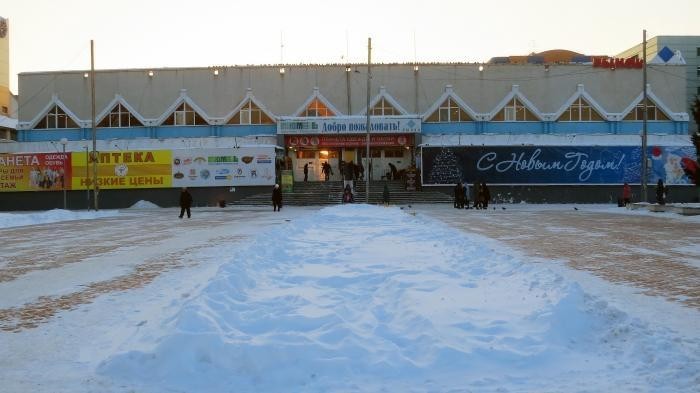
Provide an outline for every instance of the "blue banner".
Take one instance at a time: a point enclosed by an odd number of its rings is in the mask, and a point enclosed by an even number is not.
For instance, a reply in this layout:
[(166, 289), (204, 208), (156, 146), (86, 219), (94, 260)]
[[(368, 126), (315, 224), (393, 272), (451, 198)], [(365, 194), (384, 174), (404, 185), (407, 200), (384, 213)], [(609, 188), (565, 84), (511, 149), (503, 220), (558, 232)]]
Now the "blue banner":
[[(453, 146), (451, 147), (424, 147), (422, 151), (423, 184), (454, 184), (459, 181), (473, 182), (479, 180), (494, 184), (604, 184), (641, 183), (641, 147), (624, 146)], [(648, 153), (649, 171), (648, 184), (654, 184), (660, 178), (667, 184), (693, 184), (693, 179), (698, 169), (694, 147), (673, 147), (651, 146)]]

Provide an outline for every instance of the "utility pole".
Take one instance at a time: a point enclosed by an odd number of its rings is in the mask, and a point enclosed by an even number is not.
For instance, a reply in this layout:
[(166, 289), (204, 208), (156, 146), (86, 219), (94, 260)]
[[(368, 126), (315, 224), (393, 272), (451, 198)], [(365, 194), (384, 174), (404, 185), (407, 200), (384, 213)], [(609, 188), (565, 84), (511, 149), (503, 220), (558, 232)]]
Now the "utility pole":
[(90, 40), (91, 50), (91, 100), (92, 122), (92, 151), (91, 155), (93, 167), (93, 199), (95, 212), (98, 210), (98, 187), (97, 166), (98, 154), (96, 148), (96, 136), (97, 132), (96, 117), (95, 92), (95, 81), (94, 56), (94, 41)]
[(646, 39), (646, 30), (643, 30), (643, 46), (642, 50), (643, 66), (643, 119), (642, 142), (642, 163), (641, 180), (642, 202), (648, 202), (647, 195), (647, 122), (648, 118), (647, 109), (647, 57), (646, 48), (647, 44)]
[(370, 150), (370, 110), (371, 112), (370, 103), (371, 81), (371, 37), (368, 37), (368, 53), (367, 76), (367, 98), (366, 121), (366, 155), (368, 164), (367, 171), (367, 176), (365, 176), (366, 184), (366, 195), (365, 202), (369, 204), (370, 180), (369, 172), (372, 167), (371, 163)]

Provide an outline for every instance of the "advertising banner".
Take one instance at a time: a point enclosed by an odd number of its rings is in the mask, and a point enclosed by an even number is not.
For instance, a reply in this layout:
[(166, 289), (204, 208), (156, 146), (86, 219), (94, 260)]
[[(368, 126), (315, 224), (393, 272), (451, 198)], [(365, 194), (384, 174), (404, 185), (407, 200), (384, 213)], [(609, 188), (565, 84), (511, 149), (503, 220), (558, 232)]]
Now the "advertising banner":
[(31, 191), (51, 191), (67, 189), (71, 189), (71, 155), (67, 153), (27, 153), (25, 154), (0, 154), (0, 192)]
[[(366, 116), (342, 116), (338, 117), (319, 118), (301, 117), (284, 117), (280, 119), (277, 124), (278, 128), (278, 134), (365, 134), (367, 127), (367, 120)], [(370, 133), (384, 134), (397, 133), (421, 133), (421, 118), (417, 116), (403, 115), (397, 116), (370, 116)]]
[(172, 157), (172, 166), (170, 175), (172, 179), (172, 186), (177, 187), (247, 186), (275, 185), (275, 152), (274, 147), (262, 146), (260, 147), (221, 148), (206, 149), (174, 150)]
[[(286, 136), (286, 145), (292, 147), (312, 148), (317, 147), (362, 147), (366, 146), (366, 135), (309, 135), (289, 136)], [(413, 140), (413, 136), (409, 134), (399, 134), (397, 135), (370, 135), (370, 143), (371, 147), (400, 147), (412, 144)]]
[[(171, 175), (171, 160), (172, 154), (170, 150), (141, 150), (137, 151), (120, 151), (98, 152), (97, 156), (98, 168), (97, 185), (102, 189), (156, 188), (163, 188), (172, 187)], [(85, 152), (72, 152), (72, 189), (84, 189), (91, 184), (88, 179), (92, 177), (93, 170), (92, 163)]]
[[(602, 184), (641, 183), (641, 147), (629, 146), (450, 146), (444, 147), (424, 147), (422, 153), (423, 184), (453, 184), (459, 181), (471, 181), (480, 180), (494, 184)], [(695, 173), (698, 169), (693, 146), (678, 147), (651, 146), (648, 152), (649, 177), (647, 183), (652, 184), (661, 179), (668, 184), (692, 184)]]

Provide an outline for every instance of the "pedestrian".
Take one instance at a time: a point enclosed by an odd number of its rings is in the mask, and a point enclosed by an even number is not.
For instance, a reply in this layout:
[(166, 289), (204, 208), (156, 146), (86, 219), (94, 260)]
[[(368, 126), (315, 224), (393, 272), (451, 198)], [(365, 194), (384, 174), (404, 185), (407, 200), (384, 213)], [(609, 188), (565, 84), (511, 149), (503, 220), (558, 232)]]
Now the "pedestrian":
[(341, 174), (343, 177), (344, 184), (343, 185), (345, 189), (349, 184), (351, 191), (354, 189), (353, 177), (354, 175), (354, 166), (352, 161), (343, 164), (343, 171)]
[(281, 211), (282, 203), (282, 192), (280, 186), (279, 188), (279, 184), (275, 184), (273, 188), (272, 195), (273, 211)]
[(390, 180), (397, 180), (398, 176), (398, 171), (396, 167), (393, 163), (389, 163), (390, 171)]
[(473, 185), (474, 199), (474, 203), (473, 205), (474, 209), (481, 209), (482, 207), (482, 195), (481, 191), (480, 182), (479, 181), (475, 181)]
[(464, 181), (463, 184), (463, 194), (464, 208), (466, 209), (470, 209), (469, 204), (469, 183), (466, 181)]
[(667, 188), (664, 184), (662, 180), (663, 179), (659, 179), (657, 183), (656, 192), (656, 200), (659, 205), (665, 205), (667, 194)]
[(302, 181), (307, 182), (308, 180), (308, 163), (305, 163), (303, 169), (304, 176), (304, 180)]
[(321, 165), (322, 175), (323, 173), (325, 181), (328, 181), (330, 176), (331, 169), (330, 164), (327, 163), (329, 162), (323, 162)]
[(360, 161), (357, 166), (358, 167), (359, 175), (359, 180), (364, 180), (364, 167), (361, 161)]
[(191, 218), (191, 207), (193, 200), (192, 196), (188, 191), (187, 187), (183, 187), (180, 196), (179, 201), (179, 205), (181, 209), (179, 216), (180, 219), (182, 219), (186, 211), (188, 218)]
[(483, 209), (487, 209), (488, 208), (488, 204), (490, 200), (490, 192), (485, 182), (481, 182), (480, 191), (481, 191), (482, 201), (482, 205)]
[(342, 201), (344, 203), (352, 203), (354, 202), (354, 198), (350, 185), (346, 185), (345, 189), (344, 190)]
[(382, 201), (384, 205), (385, 206), (389, 206), (390, 202), (390, 192), (388, 186), (389, 185), (385, 183), (384, 185), (382, 197)]
[(454, 190), (454, 200), (453, 207), (455, 208), (459, 208), (463, 207), (463, 187), (460, 181), (455, 185)]
[(630, 185), (626, 182), (625, 182), (623, 186), (622, 198), (623, 206), (626, 206), (631, 203), (631, 197), (632, 193)]

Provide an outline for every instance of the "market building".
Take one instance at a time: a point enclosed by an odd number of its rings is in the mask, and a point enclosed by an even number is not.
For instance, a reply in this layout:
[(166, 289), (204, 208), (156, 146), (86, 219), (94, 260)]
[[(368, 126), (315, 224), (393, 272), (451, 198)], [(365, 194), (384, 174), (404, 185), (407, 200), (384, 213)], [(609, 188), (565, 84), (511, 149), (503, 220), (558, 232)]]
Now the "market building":
[[(308, 165), (311, 181), (321, 181), (321, 164), (328, 162), (335, 172), (330, 180), (340, 180), (339, 161), (362, 162), (374, 181), (390, 178), (389, 163), (401, 171), (416, 167), (420, 171), (423, 185), (447, 189), (457, 182), (482, 180), (498, 186), (501, 200), (605, 201), (626, 181), (638, 184), (641, 161), (641, 136), (646, 108), (650, 153), (659, 162), (650, 162), (649, 185), (661, 177), (671, 184), (689, 185), (687, 159), (694, 158), (688, 136), (685, 66), (667, 64), (648, 66), (647, 101), (643, 102), (642, 63), (623, 59), (560, 57), (556, 62), (415, 64), (379, 64), (371, 66), (371, 88), (367, 107), (367, 64), (245, 66), (190, 68), (100, 70), (95, 73), (96, 140), (100, 157), (120, 156), (150, 149), (170, 151), (159, 162), (173, 179), (150, 180), (136, 196), (172, 193), (167, 188), (186, 184), (189, 178), (213, 199), (236, 186), (250, 186), (249, 192), (266, 192), (284, 167), (292, 171), (295, 181), (302, 179), (304, 165)], [(17, 143), (4, 147), (3, 153), (63, 152), (73, 153), (72, 174), (84, 173), (92, 146), (91, 72), (75, 71), (20, 73)], [(213, 184), (215, 168), (176, 170), (174, 162), (184, 165), (187, 158), (217, 161), (227, 156), (238, 165), (227, 169), (239, 175), (220, 176), (229, 183)], [(275, 164), (274, 176), (263, 178), (257, 168), (252, 182), (251, 169), (237, 161), (245, 157), (252, 163)], [(370, 118), (370, 159), (366, 160), (367, 110)], [(89, 173), (71, 184), (77, 192), (89, 180)], [(110, 204), (123, 200), (118, 193), (111, 193)], [(252, 149), (247, 155), (233, 154), (240, 148)], [(119, 178), (106, 185), (119, 190)], [(108, 171), (126, 170), (109, 167)]]

